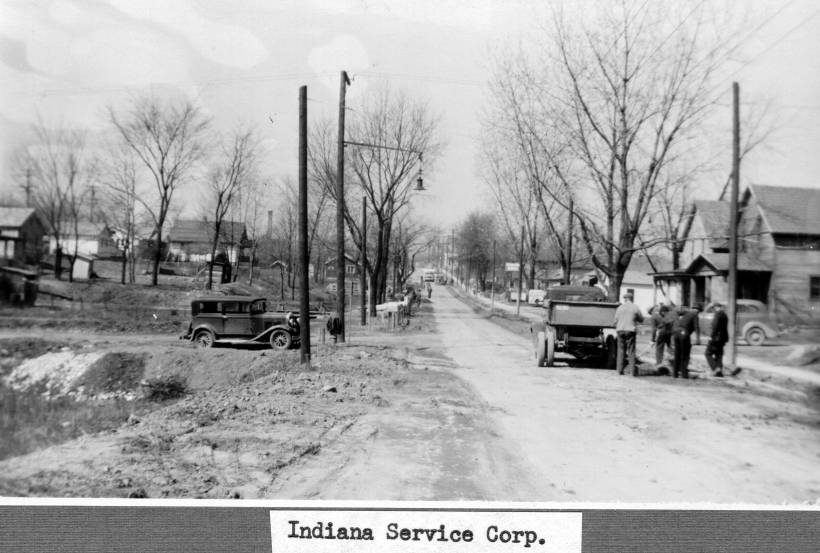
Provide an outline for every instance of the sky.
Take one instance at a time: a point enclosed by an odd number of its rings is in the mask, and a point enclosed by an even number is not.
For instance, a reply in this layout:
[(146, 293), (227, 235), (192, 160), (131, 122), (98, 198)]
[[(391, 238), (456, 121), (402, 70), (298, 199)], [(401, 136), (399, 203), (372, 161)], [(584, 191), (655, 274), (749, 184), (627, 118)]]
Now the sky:
[[(273, 180), (297, 175), (298, 89), (308, 86), (308, 121), (337, 117), (340, 70), (347, 70), (353, 79), (346, 98), (350, 107), (371, 88), (387, 84), (426, 101), (441, 121), (439, 134), (446, 147), (434, 165), (424, 167), (426, 192), (413, 197), (414, 209), (446, 228), (489, 200), (479, 171), (477, 138), (481, 111), (487, 102), (491, 52), (534, 36), (536, 18), (544, 3), (525, 0), (241, 0), (156, 0), (0, 1), (0, 195), (16, 188), (9, 170), (12, 153), (34, 121), (63, 126), (82, 126), (94, 134), (106, 130), (105, 107), (119, 107), (144, 91), (187, 93), (225, 133), (239, 124), (254, 124), (263, 142), (263, 172)], [(731, 81), (740, 82), (743, 111), (768, 101), (778, 126), (764, 148), (755, 151), (742, 167), (743, 182), (820, 187), (820, 12), (816, 0), (756, 1), (734, 3), (765, 15), (753, 37), (726, 76), (725, 120), (716, 119), (713, 132), (726, 132), (727, 152), (731, 137)], [(569, 13), (581, 18), (592, 0), (565, 1)], [(183, 192), (190, 200), (196, 190)]]

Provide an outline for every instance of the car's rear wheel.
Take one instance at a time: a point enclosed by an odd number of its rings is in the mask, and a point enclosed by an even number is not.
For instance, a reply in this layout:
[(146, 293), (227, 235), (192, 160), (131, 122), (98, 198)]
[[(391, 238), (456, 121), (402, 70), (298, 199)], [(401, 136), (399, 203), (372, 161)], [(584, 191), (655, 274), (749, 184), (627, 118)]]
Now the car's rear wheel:
[(195, 334), (194, 341), (195, 345), (199, 348), (210, 348), (214, 345), (215, 339), (213, 333), (207, 330), (200, 330)]
[(290, 333), (284, 330), (280, 329), (272, 332), (270, 336), (270, 343), (272, 348), (278, 350), (285, 350), (291, 347), (292, 341)]
[(745, 333), (744, 338), (748, 345), (753, 346), (760, 346), (764, 344), (766, 339), (765, 333), (763, 329), (759, 327), (750, 327)]

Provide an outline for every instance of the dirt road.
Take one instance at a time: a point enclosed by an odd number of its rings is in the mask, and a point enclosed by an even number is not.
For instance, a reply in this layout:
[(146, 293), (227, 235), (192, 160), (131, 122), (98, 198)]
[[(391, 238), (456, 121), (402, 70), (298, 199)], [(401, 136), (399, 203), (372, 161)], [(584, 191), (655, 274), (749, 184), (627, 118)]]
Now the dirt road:
[(509, 453), (521, 461), (527, 478), (511, 483), (500, 499), (514, 499), (653, 502), (709, 502), (794, 503), (820, 501), (820, 413), (803, 402), (749, 392), (742, 385), (714, 380), (676, 380), (666, 377), (631, 377), (600, 369), (571, 367), (535, 368), (529, 336), (519, 336), (500, 329), (439, 287), (434, 295), (435, 315), (446, 352), (458, 366), (453, 372), (470, 384), (487, 404), (505, 442), (515, 449)]

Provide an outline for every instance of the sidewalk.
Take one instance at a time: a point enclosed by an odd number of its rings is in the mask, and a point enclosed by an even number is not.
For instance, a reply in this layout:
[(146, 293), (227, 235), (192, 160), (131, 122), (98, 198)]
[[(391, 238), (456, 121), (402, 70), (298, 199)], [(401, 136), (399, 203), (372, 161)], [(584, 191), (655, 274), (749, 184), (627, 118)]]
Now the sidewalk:
[[(743, 369), (740, 376), (751, 376), (761, 379), (768, 379), (772, 377), (783, 379), (789, 379), (801, 385), (820, 386), (820, 373), (807, 369), (796, 367), (777, 365), (742, 354), (737, 354), (737, 365)], [(489, 310), (491, 306), (491, 300), (455, 287), (450, 288), (457, 295), (471, 298)], [(515, 304), (496, 299), (494, 308), (515, 315)], [(541, 322), (543, 317), (522, 308), (519, 317), (535, 322)], [(693, 352), (693, 357), (698, 355)]]

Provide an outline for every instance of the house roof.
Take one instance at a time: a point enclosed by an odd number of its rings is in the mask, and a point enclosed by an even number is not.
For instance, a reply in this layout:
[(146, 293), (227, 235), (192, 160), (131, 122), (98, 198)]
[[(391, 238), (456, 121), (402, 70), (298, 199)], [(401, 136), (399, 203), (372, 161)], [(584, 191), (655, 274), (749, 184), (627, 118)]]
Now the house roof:
[[(81, 237), (98, 237), (108, 226), (104, 223), (94, 223), (86, 221), (81, 221), (77, 223), (77, 235)], [(75, 228), (73, 223), (69, 222), (63, 222), (60, 226), (61, 235), (65, 238), (69, 238), (75, 235)]]
[(791, 234), (820, 235), (820, 225), (818, 221), (820, 217), (820, 189), (763, 185), (756, 184), (749, 187), (751, 192), (757, 200), (770, 231), (774, 234)]
[[(706, 264), (716, 271), (721, 272), (728, 272), (729, 266), (729, 253), (709, 253), (700, 255), (693, 260), (686, 269), (686, 273), (693, 274), (699, 266)], [(771, 268), (759, 260), (750, 258), (745, 252), (738, 252), (737, 267), (739, 271), (771, 272)]]
[(35, 209), (27, 207), (20, 207), (0, 206), (0, 226), (5, 227), (19, 227), (23, 225), (27, 219), (35, 214)]
[[(205, 220), (183, 220), (181, 219), (176, 221), (169, 231), (168, 238), (169, 242), (192, 243), (210, 243), (213, 236), (213, 223)], [(245, 231), (245, 227), (244, 223), (233, 221), (223, 221), (220, 226), (220, 238), (227, 243), (236, 243), (241, 240)]]
[(731, 206), (729, 202), (721, 201), (698, 200), (693, 202), (696, 210), (696, 214), (702, 222), (704, 228), (705, 236), (709, 241), (709, 247), (712, 249), (729, 249), (729, 242), (728, 238), (729, 234), (730, 210)]

